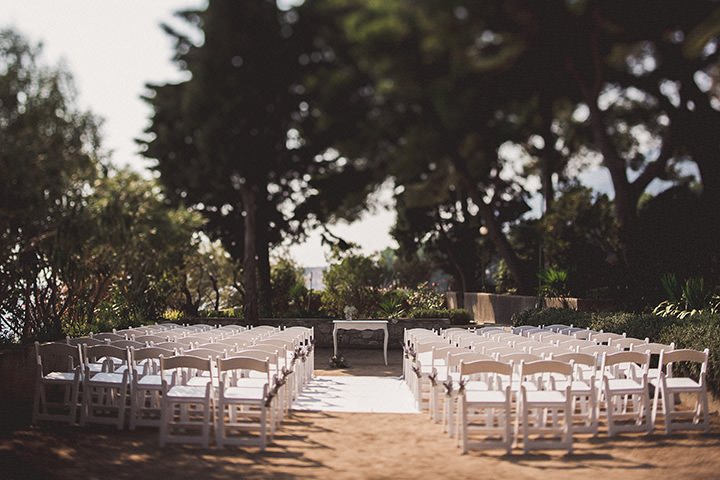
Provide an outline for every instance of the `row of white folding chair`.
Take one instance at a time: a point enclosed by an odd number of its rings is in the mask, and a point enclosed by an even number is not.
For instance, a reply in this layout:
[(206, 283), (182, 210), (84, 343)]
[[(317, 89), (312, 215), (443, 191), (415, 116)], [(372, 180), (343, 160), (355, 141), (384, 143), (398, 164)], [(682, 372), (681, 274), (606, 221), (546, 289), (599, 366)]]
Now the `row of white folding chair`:
[(442, 338), (436, 331), (423, 328), (404, 329), (403, 344), (404, 351), (403, 364), (403, 378), (408, 384), (413, 393), (416, 388), (416, 376), (413, 372), (417, 355), (415, 351), (415, 345), (420, 341), (442, 341)]
[[(597, 352), (574, 354), (579, 363), (584, 364), (576, 367), (578, 371), (578, 380), (573, 383), (573, 397), (580, 402), (580, 409), (573, 422), (573, 431), (582, 432), (580, 431), (592, 432), (595, 436), (597, 432), (597, 410), (598, 386), (595, 381), (597, 359), (596, 355), (613, 351), (610, 347), (596, 345), (584, 349), (593, 348)], [(516, 351), (512, 348), (500, 347), (491, 352), (496, 360), (517, 362), (522, 360), (527, 361), (538, 360), (538, 357)], [(558, 358), (571, 359), (573, 354), (557, 351), (552, 354)], [(585, 362), (579, 362), (579, 358), (585, 358)], [(610, 434), (615, 434), (612, 428)], [(516, 369), (515, 375), (519, 374)], [(516, 384), (517, 380), (512, 383)]]
[[(175, 347), (171, 350), (156, 346), (149, 347), (137, 350), (131, 349), (131, 357), (134, 367), (133, 371), (139, 373), (133, 378), (130, 420), (130, 428), (134, 429), (136, 425), (158, 426), (160, 421), (159, 414), (162, 385), (162, 380), (159, 370), (159, 358), (160, 354), (167, 357), (178, 355), (193, 356), (199, 358), (226, 358), (237, 354), (246, 344), (234, 343), (229, 344), (219, 343), (186, 346), (182, 344), (168, 345), (166, 342), (165, 347)], [(205, 384), (206, 378), (197, 378), (189, 382)], [(165, 379), (172, 385), (173, 381), (169, 379)], [(213, 378), (218, 378), (216, 373)]]
[[(469, 448), (503, 448), (510, 454), (514, 440), (518, 441), (521, 427), (524, 452), (538, 448), (562, 448), (572, 452), (571, 413), (573, 409), (571, 390), (573, 371), (572, 363), (549, 360), (539, 360), (526, 363), (521, 361), (518, 387), (514, 392), (510, 383), (502, 380), (512, 375), (513, 367), (510, 363), (494, 360), (480, 360), (460, 364), (461, 388), (457, 391), (458, 403), (457, 428), (459, 432), (458, 439), (464, 454)], [(472, 379), (478, 375), (489, 380), (479, 382), (480, 387), (472, 386)], [(470, 433), (480, 433), (481, 440), (471, 441)], [(513, 435), (512, 413), (515, 412), (515, 435)], [(500, 388), (488, 388), (496, 382)], [(560, 375), (565, 379), (561, 382), (557, 380)]]
[[(264, 449), (274, 430), (275, 399), (270, 395), (274, 387), (268, 358), (261, 360), (250, 357), (219, 358), (215, 361), (191, 356), (177, 356), (166, 359), (161, 357), (161, 371), (164, 378), (171, 369), (179, 382), (172, 386), (164, 380), (163, 387), (159, 440), (161, 447), (167, 443), (198, 443), (207, 448), (210, 442), (210, 431), (214, 427), (216, 444), (220, 448), (227, 444), (254, 444)], [(206, 372), (204, 384), (189, 384), (194, 372)], [(257, 438), (235, 435), (234, 432), (246, 432), (251, 429), (258, 432)], [(248, 378), (247, 371), (259, 372), (266, 377), (259, 382), (257, 377)], [(213, 372), (217, 372), (218, 380), (214, 381)], [(197, 429), (200, 434), (192, 434)]]
[[(404, 329), (403, 346), (404, 350), (403, 363), (403, 378), (413, 395), (415, 401), (419, 408), (425, 406), (429, 406), (430, 400), (429, 376), (431, 372), (429, 366), (432, 362), (431, 355), (431, 344), (433, 343), (444, 346), (449, 344), (436, 331), (423, 328)], [(423, 374), (423, 362), (425, 365), (425, 371)], [(418, 352), (418, 347), (425, 352)], [(419, 353), (423, 353), (422, 357)]]
[[(156, 426), (160, 424), (159, 412), (163, 379), (159, 371), (154, 374), (137, 375), (131, 393), (132, 397), (130, 419), (130, 428), (134, 429), (136, 425)], [(198, 347), (173, 352), (152, 347), (139, 350), (132, 355), (134, 359), (145, 350), (153, 350), (167, 358), (174, 356), (178, 353), (183, 356), (190, 356), (201, 359), (222, 359), (240, 355), (248, 356), (255, 352), (263, 351), (262, 357), (271, 359), (274, 366), (274, 374), (281, 374), (276, 348), (263, 350), (263, 346), (253, 346), (251, 350), (233, 347), (227, 348), (220, 344), (208, 344)], [(219, 376), (217, 371), (212, 372), (201, 372), (193, 377), (184, 379), (182, 383), (192, 387), (205, 385), (209, 380), (216, 388)], [(178, 378), (164, 378), (165, 382), (171, 387), (178, 382)], [(159, 355), (153, 358), (159, 362)], [(146, 355), (141, 358), (151, 358)], [(279, 413), (282, 419), (282, 409)], [(215, 368), (213, 363), (211, 368)]]
[(414, 356), (411, 360), (408, 376), (411, 380), (409, 384), (415, 400), (417, 408), (421, 411), (427, 410), (432, 416), (434, 407), (433, 402), (433, 350), (437, 348), (443, 348), (449, 346), (448, 342), (438, 335), (437, 337), (425, 337), (417, 339), (412, 346)]

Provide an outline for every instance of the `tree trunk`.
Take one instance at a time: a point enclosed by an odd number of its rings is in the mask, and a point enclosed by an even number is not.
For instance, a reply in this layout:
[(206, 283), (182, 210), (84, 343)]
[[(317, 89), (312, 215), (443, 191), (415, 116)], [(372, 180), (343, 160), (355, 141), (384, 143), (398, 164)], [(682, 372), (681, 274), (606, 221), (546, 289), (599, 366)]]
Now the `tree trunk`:
[(506, 263), (511, 275), (515, 281), (518, 289), (518, 294), (529, 295), (534, 295), (535, 291), (529, 282), (521, 261), (516, 254), (502, 230), (496, 217), (493, 208), (485, 202), (480, 191), (472, 183), (463, 159), (455, 155), (452, 159), (453, 165), (457, 171), (461, 182), (470, 197), (479, 209), (478, 213), (482, 220), (488, 231), (488, 238), (492, 241), (501, 257)]
[(257, 199), (259, 203), (258, 210), (258, 223), (256, 226), (256, 248), (258, 263), (258, 285), (259, 307), (262, 315), (269, 317), (272, 316), (271, 290), (270, 275), (269, 250), (267, 216), (266, 211), (267, 207), (267, 203), (262, 197)]
[(215, 311), (219, 311), (220, 301), (220, 295), (219, 286), (217, 278), (213, 274), (209, 274), (209, 276), (215, 295), (215, 305), (214, 309)]
[(245, 296), (244, 311), (244, 319), (251, 323), (257, 323), (259, 318), (258, 305), (258, 274), (257, 247), (256, 243), (257, 235), (257, 190), (251, 185), (242, 185), (240, 190), (241, 192), (244, 210), (244, 258), (243, 267)]

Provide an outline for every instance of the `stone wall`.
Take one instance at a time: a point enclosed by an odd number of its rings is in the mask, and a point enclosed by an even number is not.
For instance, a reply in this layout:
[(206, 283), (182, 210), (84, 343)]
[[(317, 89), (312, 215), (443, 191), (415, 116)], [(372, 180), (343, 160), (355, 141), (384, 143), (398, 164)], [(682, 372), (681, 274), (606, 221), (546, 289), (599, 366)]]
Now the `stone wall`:
[(32, 409), (32, 402), (35, 385), (36, 367), (34, 346), (22, 346), (0, 351), (0, 382), (2, 386), (2, 394), (0, 394), (0, 430), (4, 424), (9, 427), (25, 424), (30, 421)]
[[(486, 293), (466, 292), (464, 296), (464, 302), (463, 307), (469, 311), (476, 324), (494, 323), (507, 325), (511, 323), (513, 313), (519, 313), (529, 308), (534, 308), (538, 303), (538, 297), (511, 295), (502, 295)], [(609, 310), (615, 307), (614, 302), (607, 300), (586, 299), (578, 298), (545, 298), (541, 300), (544, 306), (559, 308), (568, 308), (583, 311), (594, 311)], [(458, 292), (447, 292), (448, 308), (458, 308)]]
[[(333, 348), (333, 323), (332, 319), (285, 318), (279, 319), (269, 319), (263, 318), (258, 321), (256, 325), (264, 325), (288, 327), (295, 326), (314, 327), (316, 347)], [(388, 323), (388, 349), (400, 349), (405, 328), (445, 329), (451, 326), (449, 319), (390, 319)], [(358, 348), (382, 348), (384, 336), (382, 330), (359, 330), (338, 330), (338, 348), (340, 351), (343, 347)], [(247, 322), (236, 318), (193, 318), (182, 319), (182, 323), (194, 324), (199, 323), (214, 325), (236, 324), (244, 326), (251, 326)]]

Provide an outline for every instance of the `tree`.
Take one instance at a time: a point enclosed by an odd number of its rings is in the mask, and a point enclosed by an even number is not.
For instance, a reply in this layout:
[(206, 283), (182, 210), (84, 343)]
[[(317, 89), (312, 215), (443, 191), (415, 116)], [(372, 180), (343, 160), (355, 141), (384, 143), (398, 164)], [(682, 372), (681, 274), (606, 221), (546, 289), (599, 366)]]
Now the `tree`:
[(621, 275), (618, 268), (617, 232), (612, 203), (606, 195), (594, 195), (589, 188), (576, 184), (565, 187), (555, 201), (553, 209), (537, 222), (538, 233), (542, 241), (545, 264), (544, 268), (567, 272), (567, 294), (578, 297), (609, 297), (618, 298), (622, 292), (617, 290), (621, 285)]
[(344, 318), (344, 307), (349, 306), (355, 307), (361, 317), (371, 317), (378, 311), (378, 302), (380, 298), (380, 289), (383, 285), (383, 270), (372, 258), (351, 252), (334, 257), (336, 263), (332, 263), (324, 274), (325, 289), (322, 294), (323, 304), (330, 315), (339, 318)]
[(304, 273), (304, 269), (296, 264), (293, 260), (286, 256), (275, 259), (271, 267), (271, 277), (273, 308), (273, 312), (279, 316), (285, 316), (293, 314), (297, 315), (306, 309), (308, 291), (305, 285)]
[(20, 34), (11, 30), (1, 30), (0, 35), (0, 135), (2, 142), (0, 153), (0, 242), (0, 309), (3, 329), (11, 330), (13, 337), (27, 343), (36, 338), (55, 338), (61, 333), (63, 317), (82, 293), (66, 286), (61, 277), (73, 274), (81, 267), (74, 262), (73, 254), (80, 242), (73, 229), (86, 204), (88, 186), (96, 175), (99, 143), (98, 122), (92, 115), (79, 111), (74, 102), (72, 80), (69, 74), (60, 68), (39, 66), (36, 60), (41, 48), (29, 44)]
[(184, 303), (188, 273), (195, 259), (202, 255), (198, 252), (199, 238), (196, 234), (204, 222), (199, 213), (183, 208), (169, 208), (164, 199), (157, 181), (144, 179), (137, 173), (126, 170), (111, 171), (101, 176), (93, 185), (92, 195), (88, 199), (87, 209), (78, 233), (83, 232), (83, 246), (77, 253), (78, 261), (85, 265), (90, 278), (95, 279), (93, 290), (102, 305), (95, 303), (85, 312), (81, 312), (74, 320), (80, 324), (94, 322), (98, 307), (103, 313), (99, 321), (115, 323), (111, 327), (123, 327), (156, 321), (167, 307), (176, 308)]
[[(351, 129), (354, 139), (342, 138), (340, 155), (393, 177), (399, 186), (424, 188), (431, 197), (442, 183), (462, 189), (510, 272), (521, 292), (531, 293), (537, 260), (519, 257), (506, 237), (506, 226), (519, 218), (531, 186), (519, 175), (518, 163), (532, 161), (530, 172), (539, 173), (547, 211), (553, 208), (556, 182), (568, 180), (591, 159), (598, 157), (611, 176), (614, 189), (614, 213), (618, 230), (618, 257), (627, 277), (622, 282), (635, 288), (646, 280), (636, 276), (642, 240), (637, 229), (639, 201), (653, 180), (683, 182), (679, 168), (687, 159), (696, 162), (701, 172), (706, 225), (716, 225), (718, 167), (717, 122), (720, 116), (717, 106), (717, 4), (712, 1), (700, 1), (688, 10), (671, 1), (567, 1), (467, 2), (429, 1), (418, 5), (399, 0), (370, 4), (350, 1), (320, 2), (321, 7), (335, 15), (339, 39), (332, 45), (344, 75), (354, 79), (326, 83), (347, 93), (342, 97), (363, 100), (352, 104), (367, 106), (365, 120)], [(318, 115), (335, 119), (335, 111), (319, 97)]]
[(280, 207), (288, 200), (302, 177), (306, 160), (291, 139), (293, 118), (300, 110), (302, 88), (299, 82), (305, 45), (300, 34), (296, 34), (297, 13), (293, 10), (280, 11), (274, 1), (262, 0), (244, 1), (210, 0), (205, 11), (188, 11), (178, 13), (194, 29), (202, 32), (203, 43), (194, 44), (186, 34), (165, 27), (176, 40), (176, 62), (180, 68), (190, 73), (190, 79), (179, 84), (150, 86), (152, 94), (146, 98), (155, 111), (147, 140), (145, 155), (158, 161), (156, 168), (171, 199), (201, 211), (208, 220), (208, 232), (213, 239), (220, 238), (233, 257), (243, 260), (245, 319), (258, 319), (258, 297), (266, 310), (270, 309), (270, 283), (269, 246), (281, 241), (281, 232), (291, 230)]

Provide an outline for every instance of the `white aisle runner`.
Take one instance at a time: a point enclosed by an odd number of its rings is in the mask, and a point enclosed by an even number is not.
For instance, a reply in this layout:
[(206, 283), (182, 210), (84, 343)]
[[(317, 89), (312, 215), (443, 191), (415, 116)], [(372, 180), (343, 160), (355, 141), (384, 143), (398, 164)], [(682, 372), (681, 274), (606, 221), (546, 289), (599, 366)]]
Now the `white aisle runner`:
[(419, 413), (410, 390), (405, 382), (398, 378), (393, 377), (341, 376), (319, 376), (314, 378), (304, 387), (302, 392), (292, 406), (292, 410), (342, 412), (377, 413)]

